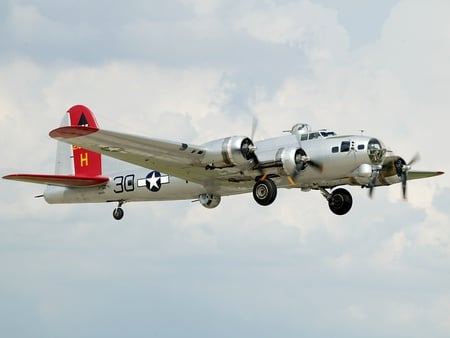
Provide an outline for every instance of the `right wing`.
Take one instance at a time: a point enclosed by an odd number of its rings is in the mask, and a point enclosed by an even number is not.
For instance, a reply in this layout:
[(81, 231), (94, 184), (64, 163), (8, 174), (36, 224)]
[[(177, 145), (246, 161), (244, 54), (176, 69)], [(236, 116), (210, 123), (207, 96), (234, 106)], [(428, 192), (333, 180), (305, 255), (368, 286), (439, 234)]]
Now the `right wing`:
[(420, 179), (432, 177), (437, 176), (444, 174), (444, 172), (442, 171), (409, 171), (407, 176), (408, 180)]

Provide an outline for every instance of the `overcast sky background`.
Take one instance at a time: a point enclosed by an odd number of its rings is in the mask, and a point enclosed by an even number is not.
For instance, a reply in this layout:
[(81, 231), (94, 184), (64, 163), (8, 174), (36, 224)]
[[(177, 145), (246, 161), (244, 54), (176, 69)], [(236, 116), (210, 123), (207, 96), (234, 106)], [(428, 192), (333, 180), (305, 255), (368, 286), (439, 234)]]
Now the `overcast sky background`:
[[(5, 337), (419, 337), (450, 337), (450, 178), (446, 175), (433, 179), (409, 182), (409, 203), (402, 202), (400, 185), (376, 189), (373, 201), (364, 189), (350, 188), (354, 198), (353, 210), (343, 218), (332, 215), (319, 192), (281, 191), (272, 207), (258, 207), (250, 194), (222, 199), (221, 206), (211, 211), (189, 201), (126, 204), (122, 222), (112, 220), (113, 205), (49, 205), (33, 196), (42, 194), (43, 186), (0, 180), (0, 336)], [(71, 105), (81, 103), (90, 106), (103, 128), (195, 143), (236, 134), (250, 134), (252, 115), (260, 119), (256, 139), (277, 135), (299, 121), (318, 127), (377, 136), (408, 161), (419, 151), (422, 160), (413, 169), (448, 171), (450, 54), (450, 1), (388, 0), (241, 1), (201, 0), (111, 2), (107, 1), (6, 1), (0, 2), (0, 175), (16, 172), (53, 173), (56, 142), (47, 136)]]

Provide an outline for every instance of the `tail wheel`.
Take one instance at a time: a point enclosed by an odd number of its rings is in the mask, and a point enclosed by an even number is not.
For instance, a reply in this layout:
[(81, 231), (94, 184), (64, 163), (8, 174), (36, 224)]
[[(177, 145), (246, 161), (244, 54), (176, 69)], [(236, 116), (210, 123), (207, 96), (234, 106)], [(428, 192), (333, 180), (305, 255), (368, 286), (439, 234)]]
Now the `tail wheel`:
[(349, 212), (352, 206), (353, 201), (351, 195), (347, 190), (340, 188), (332, 192), (331, 196), (328, 197), (328, 201), (329, 207), (332, 212), (337, 215), (343, 215)]
[(122, 208), (120, 207), (116, 207), (118, 208), (114, 209), (113, 214), (114, 219), (119, 220), (121, 220), (123, 218), (124, 214), (124, 212)]
[(277, 194), (277, 187), (275, 183), (270, 179), (267, 179), (256, 182), (253, 189), (253, 196), (256, 202), (261, 205), (264, 206), (271, 205), (269, 204), (273, 203), (276, 198)]

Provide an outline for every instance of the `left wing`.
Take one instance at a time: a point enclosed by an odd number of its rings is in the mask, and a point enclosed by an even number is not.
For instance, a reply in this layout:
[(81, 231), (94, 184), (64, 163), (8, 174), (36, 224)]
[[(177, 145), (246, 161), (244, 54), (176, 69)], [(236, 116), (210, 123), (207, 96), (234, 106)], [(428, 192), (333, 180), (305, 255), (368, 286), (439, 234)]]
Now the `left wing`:
[(205, 170), (205, 165), (202, 161), (209, 150), (203, 146), (189, 145), (185, 143), (156, 139), (82, 126), (58, 127), (49, 133), (51, 137), (63, 142), (79, 146), (92, 151), (146, 168), (159, 171), (194, 182), (202, 184), (208, 183), (205, 180), (218, 179), (228, 179), (238, 174), (239, 169), (231, 167), (226, 170)]

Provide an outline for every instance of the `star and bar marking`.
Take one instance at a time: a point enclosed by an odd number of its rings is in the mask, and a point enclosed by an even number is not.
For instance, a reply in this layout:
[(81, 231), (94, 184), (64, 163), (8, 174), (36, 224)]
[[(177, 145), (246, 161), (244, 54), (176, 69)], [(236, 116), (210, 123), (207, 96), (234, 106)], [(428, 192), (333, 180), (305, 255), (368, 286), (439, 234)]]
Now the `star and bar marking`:
[(169, 182), (169, 176), (167, 175), (161, 175), (161, 173), (157, 171), (152, 171), (145, 177), (147, 178), (138, 179), (137, 182), (137, 186), (140, 187), (145, 187), (150, 191), (154, 192), (158, 192), (161, 188), (162, 184), (168, 184)]

